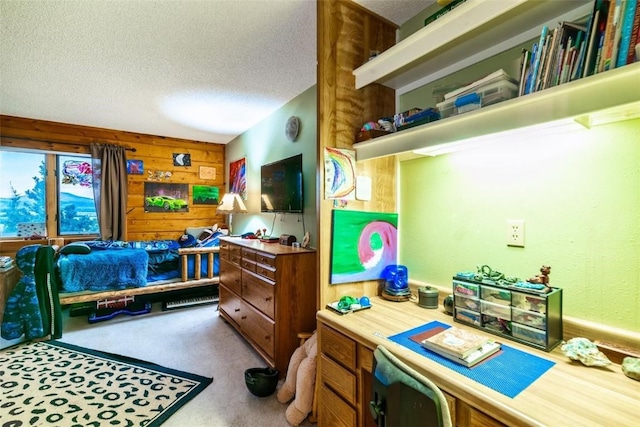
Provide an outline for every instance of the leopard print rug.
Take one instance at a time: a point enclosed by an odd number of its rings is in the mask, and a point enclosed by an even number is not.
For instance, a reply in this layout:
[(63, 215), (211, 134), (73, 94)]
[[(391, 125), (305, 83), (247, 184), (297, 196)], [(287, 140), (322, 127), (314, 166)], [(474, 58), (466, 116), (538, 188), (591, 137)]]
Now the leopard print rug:
[(211, 383), (212, 379), (155, 365), (138, 360), (82, 348), (57, 341), (49, 341), (24, 344), (0, 351), (0, 426), (20, 427), (25, 426), (111, 426), (158, 426), (177, 410)]

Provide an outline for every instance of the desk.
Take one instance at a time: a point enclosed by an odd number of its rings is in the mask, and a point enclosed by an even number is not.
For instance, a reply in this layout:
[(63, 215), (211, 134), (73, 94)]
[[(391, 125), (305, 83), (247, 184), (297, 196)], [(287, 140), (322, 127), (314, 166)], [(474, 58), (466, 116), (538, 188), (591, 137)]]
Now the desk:
[[(490, 426), (634, 426), (640, 425), (640, 383), (625, 376), (617, 364), (604, 368), (587, 367), (577, 362), (572, 362), (561, 353), (559, 347), (549, 353), (506, 340), (504, 344), (557, 362), (554, 366), (513, 399), (507, 397), (460, 374), (385, 338), (435, 320), (454, 325), (453, 318), (441, 310), (419, 308), (415, 302), (389, 302), (376, 297), (372, 299), (373, 308), (342, 316), (325, 309), (317, 313), (320, 352), (318, 377), (320, 382), (318, 410), (319, 425), (371, 426), (372, 421), (368, 414), (373, 349), (382, 344), (403, 361), (435, 382), (447, 395), (456, 427)], [(455, 326), (483, 334), (485, 333), (455, 322)]]

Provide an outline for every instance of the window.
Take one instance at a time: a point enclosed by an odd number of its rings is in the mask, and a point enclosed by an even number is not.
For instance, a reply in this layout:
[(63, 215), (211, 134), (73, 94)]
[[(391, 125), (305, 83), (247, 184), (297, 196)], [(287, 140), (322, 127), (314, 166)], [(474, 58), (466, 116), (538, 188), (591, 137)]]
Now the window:
[(39, 232), (45, 236), (46, 212), (45, 182), (44, 178), (46, 174), (45, 161), (45, 154), (38, 154), (4, 151), (0, 151), (0, 169), (2, 173), (0, 177), (0, 237), (12, 237), (32, 235)]
[(58, 203), (59, 235), (88, 234), (97, 234), (99, 230), (93, 195), (91, 159), (87, 157), (67, 156), (59, 155), (57, 160), (58, 180)]
[[(0, 238), (22, 238), (36, 235), (40, 236), (94, 234), (99, 232), (91, 185), (91, 162), (89, 157), (0, 150)], [(58, 202), (57, 207), (52, 200), (47, 200), (48, 195), (52, 198), (57, 195)], [(47, 165), (58, 170), (57, 175), (49, 172)]]

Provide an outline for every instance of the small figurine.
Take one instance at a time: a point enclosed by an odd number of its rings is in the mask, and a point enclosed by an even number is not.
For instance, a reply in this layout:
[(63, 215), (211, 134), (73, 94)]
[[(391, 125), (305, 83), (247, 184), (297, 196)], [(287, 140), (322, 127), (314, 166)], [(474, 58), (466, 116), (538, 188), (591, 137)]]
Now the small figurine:
[(527, 279), (527, 282), (537, 284), (542, 284), (547, 285), (549, 282), (549, 276), (551, 268), (550, 266), (544, 265), (543, 265), (540, 270), (541, 274), (537, 275), (534, 277)]

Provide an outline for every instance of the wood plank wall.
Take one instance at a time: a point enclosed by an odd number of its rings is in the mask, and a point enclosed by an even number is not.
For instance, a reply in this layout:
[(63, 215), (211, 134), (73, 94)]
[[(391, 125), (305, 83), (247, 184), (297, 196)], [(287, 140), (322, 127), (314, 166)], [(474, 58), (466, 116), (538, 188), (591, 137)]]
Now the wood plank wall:
[[(355, 80), (352, 71), (367, 61), (372, 50), (383, 51), (395, 44), (397, 27), (392, 23), (374, 14), (351, 1), (337, 0), (317, 1), (318, 42), (318, 159), (324, 159), (323, 147), (333, 147), (352, 150), (355, 137), (364, 123), (395, 114), (395, 92), (391, 89), (374, 83), (360, 90), (355, 90)], [(322, 198), (323, 191), (319, 191), (319, 208), (320, 236), (318, 244), (320, 269), (319, 294), (320, 307), (345, 295), (357, 296), (377, 294), (378, 282), (364, 282), (336, 285), (329, 285), (331, 228), (333, 202)], [(396, 212), (396, 158), (392, 156), (381, 159), (376, 159), (357, 163), (357, 174), (372, 177), (372, 199), (368, 202), (350, 201), (345, 209), (381, 212)], [(319, 183), (324, 183), (324, 168), (319, 167)]]
[[(143, 160), (144, 175), (128, 175), (127, 230), (127, 240), (176, 239), (183, 233), (186, 227), (196, 226), (211, 226), (216, 223), (225, 223), (225, 216), (216, 215), (216, 205), (192, 205), (192, 185), (218, 186), (221, 198), (225, 191), (225, 145), (98, 128), (1, 115), (0, 120), (0, 145), (4, 147), (23, 148), (51, 151), (63, 153), (89, 153), (89, 144), (94, 142), (124, 145), (131, 148), (135, 148), (135, 152), (127, 151), (127, 159)], [(149, 182), (147, 171), (168, 171), (173, 174), (167, 182), (174, 183), (189, 184), (189, 211), (173, 213), (152, 213), (144, 211), (144, 183)], [(191, 166), (186, 167), (173, 166), (173, 153), (189, 153), (191, 158)], [(199, 166), (212, 167), (216, 169), (216, 177), (212, 180), (199, 178)], [(0, 243), (10, 251), (14, 251), (15, 244)], [(0, 248), (0, 254), (3, 254), (4, 248)], [(49, 232), (49, 238), (54, 236)]]

